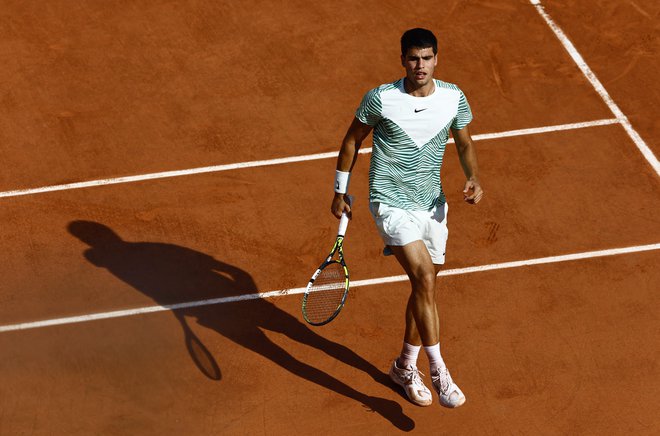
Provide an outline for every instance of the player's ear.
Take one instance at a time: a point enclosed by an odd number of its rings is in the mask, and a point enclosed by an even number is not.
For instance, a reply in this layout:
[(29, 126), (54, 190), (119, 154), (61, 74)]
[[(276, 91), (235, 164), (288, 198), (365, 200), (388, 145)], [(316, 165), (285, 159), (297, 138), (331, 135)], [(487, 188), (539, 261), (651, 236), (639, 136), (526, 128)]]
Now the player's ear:
[(402, 54), (400, 57), (401, 61), (401, 65), (405, 67), (405, 56)]

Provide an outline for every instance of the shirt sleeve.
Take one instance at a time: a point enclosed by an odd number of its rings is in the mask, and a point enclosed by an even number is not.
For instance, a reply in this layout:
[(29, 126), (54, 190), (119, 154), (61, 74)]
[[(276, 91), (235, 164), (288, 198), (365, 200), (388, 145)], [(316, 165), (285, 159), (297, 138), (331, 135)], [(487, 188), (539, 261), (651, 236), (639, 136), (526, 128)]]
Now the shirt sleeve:
[(374, 88), (365, 94), (355, 114), (356, 118), (362, 123), (373, 127), (382, 119), (382, 104), (381, 102), (379, 88)]
[(451, 128), (457, 130), (459, 130), (463, 128), (471, 122), (473, 118), (471, 110), (467, 100), (465, 96), (461, 90), (460, 94), (457, 114), (452, 123)]

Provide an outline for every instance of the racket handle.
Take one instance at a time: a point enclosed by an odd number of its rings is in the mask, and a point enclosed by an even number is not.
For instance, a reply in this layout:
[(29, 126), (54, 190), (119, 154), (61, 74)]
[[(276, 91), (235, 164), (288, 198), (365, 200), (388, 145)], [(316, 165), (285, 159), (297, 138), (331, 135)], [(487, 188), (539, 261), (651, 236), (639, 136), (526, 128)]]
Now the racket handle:
[[(345, 235), (349, 221), (349, 218), (345, 211), (344, 213), (343, 211), (340, 221), (338, 231), (338, 236), (345, 236)], [(349, 195), (347, 197), (349, 206), (352, 206), (353, 202), (353, 197)]]

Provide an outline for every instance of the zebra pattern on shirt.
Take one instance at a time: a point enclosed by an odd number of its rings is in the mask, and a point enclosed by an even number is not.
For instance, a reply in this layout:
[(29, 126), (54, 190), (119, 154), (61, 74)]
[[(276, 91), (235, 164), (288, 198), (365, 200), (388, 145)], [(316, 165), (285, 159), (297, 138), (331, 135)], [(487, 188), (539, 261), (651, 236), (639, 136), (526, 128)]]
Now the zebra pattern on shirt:
[[(456, 85), (434, 80), (436, 87), (434, 93), (427, 97), (420, 98), (407, 95), (403, 86), (403, 79), (372, 89), (365, 96), (356, 113), (358, 120), (374, 127), (373, 138), (373, 146), (369, 175), (370, 200), (409, 210), (429, 210), (437, 205), (444, 204), (445, 198), (441, 183), (440, 173), (444, 153), (450, 129), (462, 129), (471, 121), (472, 116), (470, 108), (464, 95)], [(414, 132), (416, 136), (412, 138), (410, 132)], [(420, 129), (419, 123), (426, 123)], [(417, 109), (421, 104), (425, 109)], [(418, 113), (422, 113), (425, 118), (421, 118)]]

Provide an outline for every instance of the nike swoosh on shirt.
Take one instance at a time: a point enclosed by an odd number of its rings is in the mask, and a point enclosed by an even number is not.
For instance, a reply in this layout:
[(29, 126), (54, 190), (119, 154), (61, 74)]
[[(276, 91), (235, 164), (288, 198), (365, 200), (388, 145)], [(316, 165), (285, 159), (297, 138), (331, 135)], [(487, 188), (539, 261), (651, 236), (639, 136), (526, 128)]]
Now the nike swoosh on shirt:
[(427, 108), (424, 108), (420, 109), (414, 109), (415, 114), (416, 113), (429, 109)]

